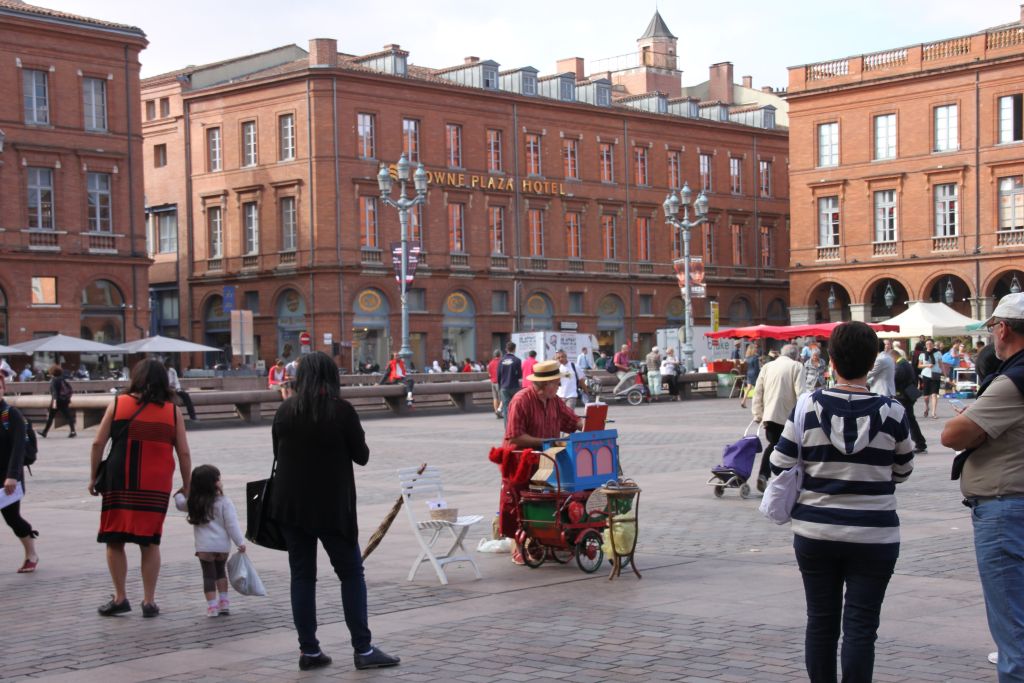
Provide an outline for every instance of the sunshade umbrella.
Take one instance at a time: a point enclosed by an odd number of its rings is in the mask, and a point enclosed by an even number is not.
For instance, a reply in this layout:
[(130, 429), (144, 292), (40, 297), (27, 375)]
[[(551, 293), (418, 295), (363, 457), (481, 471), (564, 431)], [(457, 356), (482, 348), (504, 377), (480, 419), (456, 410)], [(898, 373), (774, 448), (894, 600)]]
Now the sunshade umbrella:
[[(839, 322), (792, 326), (794, 337), (802, 336), (829, 337), (834, 329), (843, 323)], [(867, 323), (871, 328), (877, 332), (893, 332), (898, 333), (900, 329), (899, 325), (882, 323)]]
[(0, 355), (29, 355), (28, 352), (22, 350), (14, 347), (8, 346), (0, 345)]
[(941, 302), (914, 302), (903, 313), (883, 322), (889, 324), (896, 324), (900, 326), (900, 333), (881, 333), (882, 337), (894, 337), (909, 338), (921, 336), (954, 336), (968, 333), (968, 326), (980, 322), (963, 315)]
[[(400, 494), (395, 503), (377, 529), (370, 537), (362, 553), (362, 559), (365, 560), (380, 543), (403, 505), (404, 497)], [(424, 462), (416, 473), (421, 476), (428, 465)]]
[(120, 344), (118, 348), (124, 353), (180, 353), (203, 352), (221, 352), (222, 349), (203, 345), (184, 340), (161, 336), (158, 335)]
[[(805, 336), (828, 337), (833, 329), (841, 323), (837, 322), (819, 324), (782, 326), (770, 325), (760, 325), (749, 327), (729, 328), (706, 334), (708, 338), (714, 339), (727, 338), (760, 339), (767, 338), (787, 340)], [(867, 323), (871, 328), (877, 331), (899, 331), (899, 326), (879, 323)]]
[(119, 354), (125, 352), (118, 347), (80, 338), (58, 334), (52, 336), (35, 339), (13, 345), (17, 349), (26, 353), (48, 352), (65, 353), (92, 353)]

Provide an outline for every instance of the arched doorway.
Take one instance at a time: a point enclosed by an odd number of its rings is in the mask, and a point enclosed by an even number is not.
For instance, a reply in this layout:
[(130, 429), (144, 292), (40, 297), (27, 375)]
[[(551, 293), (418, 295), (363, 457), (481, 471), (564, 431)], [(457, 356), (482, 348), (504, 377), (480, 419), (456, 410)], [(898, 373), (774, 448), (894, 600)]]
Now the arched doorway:
[(356, 371), (367, 366), (384, 368), (389, 358), (391, 344), (389, 322), (389, 302), (380, 290), (373, 288), (368, 288), (361, 291), (355, 298), (352, 337), (352, 346), (353, 370)]
[(815, 322), (841, 322), (851, 320), (850, 302), (851, 298), (849, 293), (844, 286), (835, 282), (826, 282), (821, 284), (813, 290), (809, 303), (815, 310)]
[[(225, 358), (230, 359), (231, 355), (230, 316), (224, 309), (222, 295), (211, 295), (207, 301), (203, 313), (203, 321), (204, 343), (209, 346), (220, 348)], [(204, 359), (206, 366), (210, 367), (221, 361), (221, 353), (207, 352)]]
[(727, 320), (729, 325), (733, 327), (746, 326), (752, 325), (754, 321), (753, 310), (750, 301), (744, 296), (739, 296), (734, 298), (729, 307)]
[(928, 300), (932, 302), (939, 302), (944, 303), (965, 316), (971, 317), (970, 299), (972, 295), (970, 288), (963, 279), (955, 275), (943, 275), (935, 279), (929, 290)]
[(877, 322), (889, 319), (907, 310), (908, 306), (907, 301), (912, 299), (903, 284), (892, 278), (888, 278), (878, 281), (873, 287), (869, 300), (871, 305), (869, 322)]
[(301, 351), (299, 338), (303, 331), (307, 331), (306, 308), (304, 298), (296, 289), (286, 289), (279, 295), (276, 307), (277, 357), (287, 362), (297, 358)]
[(99, 279), (92, 282), (82, 290), (80, 328), (80, 336), (84, 339), (89, 339), (106, 344), (115, 345), (124, 343), (124, 318), (125, 302), (123, 294), (117, 286), (109, 280)]
[(766, 313), (766, 320), (768, 324), (775, 325), (787, 325), (789, 320), (789, 315), (788, 308), (784, 300), (780, 298), (775, 298), (768, 305)]
[(625, 308), (622, 299), (613, 294), (608, 294), (600, 300), (598, 310), (597, 331), (599, 350), (604, 352), (611, 356), (625, 343), (625, 331), (624, 318)]
[(1011, 293), (1019, 293), (1024, 287), (1024, 272), (1017, 270), (1009, 270), (999, 275), (997, 280), (993, 283), (991, 295), (993, 298), (993, 306), (997, 305), (1000, 299)]
[(553, 305), (548, 296), (540, 292), (534, 292), (526, 299), (523, 318), (523, 331), (546, 331), (554, 329), (554, 312)]
[(444, 358), (461, 366), (465, 359), (476, 359), (475, 336), (475, 305), (471, 296), (463, 291), (455, 291), (448, 295), (445, 302), (444, 313), (442, 324), (442, 354)]
[(0, 344), (8, 345), (8, 323), (7, 300), (4, 290), (0, 287)]

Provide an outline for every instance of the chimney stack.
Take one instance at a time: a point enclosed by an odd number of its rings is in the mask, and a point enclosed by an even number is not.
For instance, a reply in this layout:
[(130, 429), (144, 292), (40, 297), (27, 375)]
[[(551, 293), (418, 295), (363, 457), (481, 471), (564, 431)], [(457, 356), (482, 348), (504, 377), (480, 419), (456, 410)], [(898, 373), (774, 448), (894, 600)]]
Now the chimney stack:
[(733, 64), (730, 62), (721, 62), (710, 66), (710, 74), (709, 93), (708, 97), (709, 101), (719, 101), (725, 104), (729, 105), (733, 104), (732, 92), (733, 84)]
[(479, 57), (473, 56), (468, 56), (464, 58), (464, 64), (467, 65), (475, 64), (480, 61)]
[(774, 93), (774, 90), (772, 86), (765, 85), (767, 86), (762, 86), (761, 91), (765, 93), (772, 94)]
[(337, 40), (330, 38), (314, 38), (309, 41), (309, 62), (310, 66), (321, 67), (336, 67), (338, 63), (337, 56)]
[(753, 88), (752, 83), (752, 76), (742, 76), (742, 85), (744, 88), (751, 89)]
[(556, 72), (561, 73), (574, 72), (576, 82), (585, 80), (585, 72), (584, 59), (576, 57), (557, 60)]

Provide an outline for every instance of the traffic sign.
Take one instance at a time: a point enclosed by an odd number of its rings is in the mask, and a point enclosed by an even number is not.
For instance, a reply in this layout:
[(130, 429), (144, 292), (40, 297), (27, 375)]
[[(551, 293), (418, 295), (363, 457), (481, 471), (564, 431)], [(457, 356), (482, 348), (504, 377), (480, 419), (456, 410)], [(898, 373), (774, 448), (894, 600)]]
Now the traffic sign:
[(307, 332), (302, 332), (299, 336), (300, 345), (305, 346), (310, 346), (312, 341), (311, 335)]

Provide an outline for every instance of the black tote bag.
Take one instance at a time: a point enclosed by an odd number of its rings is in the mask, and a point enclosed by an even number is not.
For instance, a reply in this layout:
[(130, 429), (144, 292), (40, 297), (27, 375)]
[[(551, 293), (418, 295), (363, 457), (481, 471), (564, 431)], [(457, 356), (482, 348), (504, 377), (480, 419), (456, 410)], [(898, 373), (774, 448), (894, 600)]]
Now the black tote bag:
[(247, 508), (247, 525), (245, 536), (248, 540), (258, 545), (275, 550), (287, 550), (286, 541), (279, 525), (270, 516), (270, 500), (277, 460), (275, 456), (270, 477), (266, 479), (248, 482), (246, 486)]

